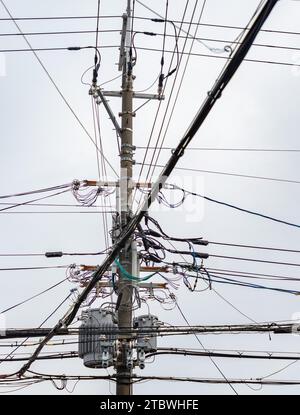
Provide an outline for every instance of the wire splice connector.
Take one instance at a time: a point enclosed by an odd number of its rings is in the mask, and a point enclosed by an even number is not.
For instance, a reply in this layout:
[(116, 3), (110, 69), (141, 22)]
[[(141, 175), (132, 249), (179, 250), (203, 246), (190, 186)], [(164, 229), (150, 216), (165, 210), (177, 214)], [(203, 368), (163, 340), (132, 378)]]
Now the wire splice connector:
[(47, 258), (54, 258), (61, 257), (63, 256), (63, 252), (62, 251), (58, 251), (56, 252), (46, 252), (45, 255)]

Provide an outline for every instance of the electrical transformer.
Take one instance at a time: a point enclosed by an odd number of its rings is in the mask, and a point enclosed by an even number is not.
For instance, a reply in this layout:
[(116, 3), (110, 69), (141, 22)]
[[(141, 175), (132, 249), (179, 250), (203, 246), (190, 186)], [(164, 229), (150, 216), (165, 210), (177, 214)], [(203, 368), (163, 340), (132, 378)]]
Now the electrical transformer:
[(114, 359), (116, 356), (116, 334), (113, 333), (117, 327), (117, 325), (114, 321), (112, 313), (108, 311), (99, 309), (89, 309), (82, 314), (83, 322), (79, 330), (79, 357), (83, 359), (84, 365), (90, 368), (106, 368), (114, 364)]
[[(137, 335), (136, 343), (137, 353), (137, 362), (140, 368), (144, 370), (145, 364), (145, 352), (153, 352), (157, 350), (157, 335), (156, 330), (161, 324), (156, 316), (150, 314), (144, 315), (134, 318), (133, 323), (133, 327), (145, 332)], [(147, 329), (149, 329), (149, 333), (147, 333)]]

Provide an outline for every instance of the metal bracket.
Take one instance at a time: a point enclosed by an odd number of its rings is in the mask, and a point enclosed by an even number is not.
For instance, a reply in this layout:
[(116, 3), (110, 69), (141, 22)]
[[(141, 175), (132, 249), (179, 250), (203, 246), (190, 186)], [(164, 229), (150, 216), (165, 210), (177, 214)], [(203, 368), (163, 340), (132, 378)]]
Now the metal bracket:
[[(165, 98), (165, 96), (164, 95), (154, 94), (147, 94), (143, 93), (133, 92), (133, 98), (138, 99), (144, 99), (149, 100), (153, 99), (158, 100), (164, 100)], [(122, 95), (122, 91), (103, 91), (103, 95), (105, 96), (114, 97), (121, 97)]]
[(133, 117), (137, 116), (136, 115), (136, 112), (124, 111), (126, 112), (119, 112), (119, 117), (122, 117), (124, 115), (129, 115)]

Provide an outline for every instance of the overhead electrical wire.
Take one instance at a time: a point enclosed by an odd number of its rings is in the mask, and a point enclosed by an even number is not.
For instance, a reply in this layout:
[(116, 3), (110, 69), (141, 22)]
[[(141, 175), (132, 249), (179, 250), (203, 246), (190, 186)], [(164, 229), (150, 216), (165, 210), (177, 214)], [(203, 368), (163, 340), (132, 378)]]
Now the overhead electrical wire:
[(256, 279), (280, 281), (300, 281), (300, 278), (296, 277), (286, 276), (282, 275), (257, 273), (253, 272), (248, 272), (241, 270), (231, 270), (216, 268), (207, 267), (207, 270), (213, 273), (213, 274), (234, 276), (243, 277), (250, 279)]
[[(50, 20), (81, 20), (88, 19), (95, 20), (99, 17), (96, 15), (83, 15), (81, 16), (39, 16), (19, 17), (7, 18), (1, 17), (0, 21), (27, 21)], [(203, 27), (212, 27), (225, 29), (244, 30), (244, 27), (240, 26), (229, 25), (210, 23), (202, 23), (192, 22), (192, 26), (197, 25)], [(300, 32), (294, 31), (288, 31), (262, 28), (260, 32), (267, 33), (273, 33), (289, 35), (300, 35)], [(98, 19), (120, 19), (123, 17), (120, 15), (101, 15)], [(177, 20), (172, 19), (174, 23), (179, 24), (189, 25), (191, 23), (187, 21)], [(152, 21), (152, 18), (143, 16), (139, 16), (135, 15), (135, 19)], [(151, 12), (155, 13), (153, 9)]]
[[(64, 46), (62, 47), (39, 47), (33, 48), (4, 49), (0, 49), (0, 53), (7, 53), (26, 52), (30, 52), (51, 51), (66, 51), (79, 50), (90, 49), (90, 47), (82, 46)], [(116, 49), (120, 46), (114, 45), (102, 45), (97, 47), (99, 48), (97, 49), (109, 49), (116, 48)], [(73, 49), (76, 48), (78, 49)]]
[(176, 355), (187, 356), (204, 357), (225, 358), (251, 359), (268, 360), (296, 360), (296, 361), (300, 360), (300, 357), (292, 355), (290, 356), (286, 354), (282, 355), (273, 355), (266, 352), (265, 355), (253, 354), (234, 352), (228, 352), (214, 351), (206, 350), (208, 351), (198, 350), (189, 350), (177, 348), (159, 348), (154, 352), (147, 353), (146, 357), (149, 358), (153, 356), (164, 355)]
[[(233, 352), (217, 351), (213, 351), (209, 350), (207, 351), (191, 350), (176, 348), (158, 348), (157, 351), (148, 353), (146, 354), (146, 358), (149, 358), (153, 356), (166, 355), (179, 355), (189, 357), (189, 356), (198, 357), (230, 358), (236, 359), (271, 360), (291, 360), (298, 361), (300, 360), (300, 356), (291, 355), (278, 353), (277, 355), (272, 353), (267, 352), (263, 352), (264, 354), (248, 354), (247, 352), (231, 351)], [(72, 358), (78, 358), (78, 351), (68, 351), (66, 352), (57, 352), (50, 354), (46, 352), (44, 355), (38, 357), (37, 360), (52, 360), (56, 359), (60, 360)], [(19, 357), (22, 353), (17, 354), (5, 361), (6, 363), (10, 362), (19, 361), (25, 361), (27, 357)], [(1, 361), (1, 355), (0, 357), (0, 363)]]
[(32, 296), (20, 302), (1, 311), (0, 310), (0, 314), (3, 314), (16, 308), (34, 299), (39, 297), (44, 294), (52, 290), (68, 280), (68, 278), (63, 278), (65, 279), (61, 280), (57, 283)]
[[(39, 326), (38, 328), (40, 329), (59, 309), (73, 294), (73, 293), (72, 289), (71, 291), (65, 299), (61, 302), (58, 305), (42, 322)], [(0, 360), (0, 364), (4, 363), (12, 356), (13, 356), (16, 351), (20, 348), (24, 346), (29, 339), (31, 337), (22, 336), (25, 337), (26, 337), (23, 341), (16, 346), (12, 351), (7, 354), (5, 358)], [(1, 374), (0, 379), (4, 377)], [(5, 379), (8, 376), (4, 376)], [(14, 373), (17, 374), (18, 372)]]
[(4, 268), (0, 268), (0, 271), (22, 271), (35, 270), (54, 269), (67, 269), (68, 267), (68, 265), (57, 265), (55, 266), (45, 266), (27, 267), (14, 267)]
[[(5, 380), (0, 380), (0, 384), (11, 384), (16, 383), (19, 385), (25, 384), (30, 386), (35, 383), (44, 381), (63, 380), (65, 381), (70, 380), (74, 381), (78, 380), (82, 381), (103, 380), (116, 381), (115, 375), (93, 375), (89, 376), (79, 375), (68, 375), (64, 374), (58, 375), (46, 374), (28, 371), (34, 375), (25, 377), (25, 379), (13, 378)], [(148, 380), (175, 382), (186, 382), (206, 384), (223, 384), (227, 383), (225, 379), (221, 378), (203, 378), (187, 377), (165, 376), (147, 376), (133, 375), (132, 383), (139, 383)], [(231, 378), (227, 380), (232, 384), (251, 385), (280, 386), (295, 386), (300, 385), (300, 380), (276, 380), (246, 379), (241, 379)]]
[[(186, 151), (198, 151), (196, 150), (203, 151), (226, 151), (247, 152), (293, 152), (297, 153), (300, 152), (300, 149), (280, 149), (252, 148), (221, 148), (213, 147), (215, 148), (203, 147), (190, 147), (186, 149), (188, 150)], [(169, 150), (171, 151), (175, 149), (171, 147), (163, 147), (160, 149), (165, 150)], [(143, 150), (147, 148), (146, 146), (136, 146), (137, 151), (139, 149)], [(156, 148), (151, 146), (150, 145), (149, 150), (152, 150)]]
[[(162, 131), (169, 106), (171, 102), (171, 97), (169, 99), (162, 125), (160, 129), (158, 137), (156, 143), (156, 147), (153, 153), (151, 158), (150, 165), (155, 164), (157, 164), (161, 152), (160, 148), (163, 146), (169, 126), (173, 116), (175, 108), (181, 88), (185, 77), (187, 68), (189, 63), (190, 55), (188, 55), (185, 64), (181, 77), (175, 98), (172, 106), (163, 137), (161, 140)], [(202, 4), (198, 20), (198, 24), (200, 22), (203, 16), (206, 4), (206, 0), (204, 0)], [(184, 52), (187, 42), (191, 27), (189, 24), (186, 34), (184, 45), (182, 51)], [(147, 180), (150, 172), (150, 178), (152, 181), (153, 174), (155, 169), (153, 167), (151, 174), (150, 171), (152, 167), (149, 167), (146, 180)], [(190, 47), (189, 52), (191, 52), (194, 45), (194, 41), (192, 41)], [(175, 81), (177, 78), (178, 72), (173, 84), (172, 93), (175, 86)], [(198, 27), (197, 26), (194, 34), (194, 38), (197, 34), (197, 31)], [(157, 148), (160, 138), (161, 142), (159, 148)], [(183, 56), (182, 54), (180, 57), (180, 65)], [(191, 22), (193, 21), (194, 13), (192, 14)], [(156, 158), (154, 162), (155, 155)], [(197, 6), (197, 3), (194, 5)], [(195, 7), (194, 12), (196, 11)]]
[[(160, 99), (151, 129), (147, 144), (147, 148), (149, 147), (153, 137), (155, 128), (162, 105), (162, 101)], [(173, 92), (179, 69), (177, 64), (177, 69), (172, 85), (170, 94), (168, 100), (167, 107), (164, 113), (163, 122), (161, 125), (161, 129), (165, 121), (165, 118), (167, 114), (167, 110), (170, 104)], [(145, 166), (145, 162), (147, 158), (148, 148), (146, 150), (143, 157), (143, 162), (139, 173), (138, 182), (142, 176), (143, 170)], [(163, 94), (167, 86), (170, 79), (171, 78), (167, 77), (166, 82), (160, 85), (161, 94)], [(173, 63), (174, 55), (175, 57), (175, 52), (177, 48), (175, 47), (173, 52), (168, 71), (169, 74)], [(183, 20), (187, 12), (189, 1), (186, 1), (185, 6), (182, 17), (182, 21)], [(182, 59), (182, 53), (186, 45), (185, 43), (184, 46), (180, 54), (179, 65), (180, 66)], [(192, 16), (193, 19), (197, 6), (197, 2), (196, 2), (193, 9)], [(157, 146), (158, 141), (156, 141), (155, 149)], [(147, 177), (149, 174), (149, 168), (148, 170)], [(181, 30), (178, 31), (180, 35)], [(136, 190), (134, 196), (134, 198), (136, 194)], [(158, 17), (162, 18), (161, 16)], [(163, 23), (163, 18), (162, 21)], [(159, 141), (159, 136), (158, 139)], [(181, 25), (180, 28), (181, 29)]]
[[(294, 68), (300, 67), (300, 64), (297, 63), (287, 62), (278, 61), (270, 59), (269, 59), (247, 58), (246, 59), (245, 57), (244, 62), (248, 62), (266, 64), (277, 65), (281, 66), (296, 67)], [(192, 52), (190, 53), (186, 52), (182, 52), (183, 55), (188, 55), (198, 57), (203, 57), (207, 58), (231, 60), (231, 58), (229, 57), (224, 56), (220, 55), (208, 55), (210, 54)], [(153, 47), (137, 47), (137, 50), (139, 50), (151, 52), (162, 52), (158, 49)], [(172, 50), (165, 50), (165, 53), (173, 53)]]
[[(23, 33), (20, 27), (16, 21), (13, 17), (6, 5), (5, 6), (4, 0), (0, 0), (2, 5), (13, 22), (19, 31), (30, 49), (41, 66), (46, 74), (48, 78), (56, 90), (75, 118), (81, 127), (92, 142), (96, 147), (96, 144), (88, 131), (68, 101), (65, 97), (42, 61), (36, 52), (33, 48), (31, 44)], [(116, 171), (109, 161), (108, 161), (104, 155), (103, 155), (111, 169), (116, 175), (118, 178), (118, 175)], [(101, 153), (100, 149), (96, 149), (100, 152)]]
[(88, 211), (27, 211), (7, 212), (1, 212), (1, 210), (0, 209), (0, 214), (109, 214), (117, 212), (115, 210), (109, 211), (111, 210), (101, 211), (92, 211), (94, 212)]
[[(92, 208), (96, 209), (97, 208), (105, 208), (105, 206), (101, 205), (84, 206), (84, 205), (79, 204), (55, 203), (27, 203), (27, 206), (31, 206), (48, 207), (65, 207), (84, 208), (88, 208), (88, 209)], [(11, 206), (15, 204), (13, 203), (8, 203), (0, 202), (0, 206)]]
[[(232, 385), (224, 373), (211, 356), (209, 356), (209, 358), (210, 360), (221, 375), (222, 376), (224, 380), (233, 391), (235, 395), (239, 395), (237, 391)], [(184, 320), (188, 325), (190, 328), (191, 326), (184, 313), (179, 305), (177, 300), (175, 300), (176, 304), (177, 307), (180, 313)], [(206, 349), (203, 343), (197, 334), (198, 333), (194, 333), (196, 339), (204, 351), (206, 351)]]
[[(204, 173), (220, 175), (237, 177), (251, 179), (264, 180), (269, 181), (280, 182), (285, 183), (300, 184), (299, 180), (286, 179), (267, 177), (262, 176), (250, 175), (235, 173), (226, 172), (209, 170), (197, 169), (185, 167), (177, 167), (174, 169), (179, 170)], [(163, 165), (159, 164), (146, 164), (144, 163), (145, 166), (151, 166), (155, 168), (160, 168), (164, 167)], [(140, 162), (136, 162), (137, 165), (142, 165), (142, 163)]]
[(66, 183), (68, 184), (64, 184), (56, 186), (45, 188), (24, 192), (6, 195), (0, 195), (0, 199), (12, 198), (13, 197), (25, 196), (29, 195), (42, 193), (59, 190), (66, 189), (70, 190), (72, 187), (72, 183)]
[(300, 250), (290, 249), (284, 248), (280, 248), (261, 246), (252, 245), (233, 243), (223, 242), (209, 241), (209, 244), (214, 245), (227, 246), (231, 247), (246, 248), (253, 249), (266, 250), (283, 252), (296, 253), (300, 253)]
[(291, 266), (300, 267), (300, 263), (283, 262), (277, 261), (265, 260), (253, 258), (237, 257), (222, 255), (210, 254), (209, 256), (213, 258), (218, 258), (234, 260), (243, 261), (247, 261), (261, 263), (271, 264), (280, 265)]
[[(45, 355), (40, 356), (36, 359), (39, 360), (60, 360), (74, 358), (78, 358), (78, 352), (72, 351), (74, 352), (56, 353)], [(10, 358), (2, 361), (6, 363), (18, 361), (25, 361), (29, 358), (27, 357), (15, 357), (15, 356)], [(0, 363), (2, 362), (1, 357), (0, 358)], [(285, 359), (288, 360), (290, 359)]]
[(27, 201), (14, 204), (0, 209), (0, 213), (8, 213), (5, 211), (12, 209), (22, 206), (28, 205), (28, 204), (42, 200), (48, 199), (65, 193), (69, 192), (69, 189), (67, 189), (49, 195), (34, 199)]
[[(196, 25), (204, 27), (210, 27), (226, 29), (233, 29), (241, 31), (243, 31), (245, 28), (241, 26), (226, 25), (211, 23), (202, 23), (204, 22), (199, 23), (193, 22), (192, 25)], [(266, 33), (275, 33), (279, 34), (296, 35), (300, 35), (300, 32), (292, 31), (286, 31), (282, 30), (270, 29), (262, 28), (259, 32)], [(152, 18), (148, 17), (138, 16), (137, 15), (135, 19), (152, 21)], [(188, 26), (191, 22), (179, 20), (172, 20), (177, 24), (181, 23)], [(157, 13), (155, 11), (151, 9), (150, 11), (155, 14)], [(249, 31), (249, 27), (245, 30)]]
[[(80, 35), (85, 34), (110, 33), (118, 33), (121, 31), (117, 29), (103, 29), (101, 30), (70, 30), (52, 31), (34, 32), (12, 33), (0, 33), (0, 37), (7, 37), (22, 36), (23, 34), (26, 36), (35, 36), (68, 35), (72, 35), (76, 34)], [(224, 39), (208, 37), (199, 37), (188, 35), (188, 40), (202, 41), (207, 41), (220, 43), (231, 44), (238, 44), (235, 40)], [(271, 49), (291, 50), (298, 51), (300, 48), (295, 46), (276, 45), (265, 43), (254, 43), (253, 46), (256, 47), (273, 48)], [(166, 38), (178, 38), (176, 39), (186, 38), (186, 36), (164, 33), (152, 32), (132, 31), (131, 34), (137, 33), (144, 34), (148, 34), (152, 36), (162, 36)], [(199, 28), (199, 24), (197, 24), (197, 29)], [(211, 51), (214, 51), (214, 48), (211, 48)], [(196, 23), (192, 22), (193, 26)]]
[(300, 228), (300, 225), (296, 224), (270, 216), (237, 206), (229, 203), (217, 200), (207, 196), (205, 196), (195, 192), (189, 191), (180, 187), (176, 185), (172, 185), (174, 189), (177, 189), (186, 192), (186, 194), (188, 194), (199, 197), (208, 201), (227, 207), (246, 213), (266, 219), (272, 221), (286, 225), (298, 228)]
[[(49, 20), (73, 20), (94, 19), (98, 19), (98, 16), (86, 15), (88, 16), (44, 16), (24, 17), (12, 17), (6, 18), (0, 17), (0, 21), (15, 21), (13, 20), (20, 21), (28, 21)], [(123, 17), (120, 15), (103, 15), (99, 16), (99, 19), (107, 19), (116, 18), (120, 19)]]
[[(23, 49), (25, 48), (4, 49), (0, 49), (0, 53), (6, 53), (29, 52), (52, 51), (67, 51), (71, 48), (66, 46), (64, 47), (53, 47), (29, 48)], [(281, 66), (293, 67), (297, 68), (300, 67), (300, 64), (296, 63), (279, 61), (250, 58), (245, 58), (244, 61), (247, 62), (276, 65)], [(195, 53), (181, 52), (182, 55), (189, 55), (198, 57), (202, 57), (220, 59), (228, 59), (227, 57), (218, 55), (212, 55), (200, 53)], [(136, 47), (137, 50), (140, 50), (152, 52), (157, 52), (161, 53), (161, 50), (156, 48)], [(118, 49), (120, 45), (102, 45), (97, 48), (100, 49), (111, 49), (113, 48)], [(165, 53), (174, 53), (174, 51), (169, 50), (165, 50)], [(85, 47), (80, 47), (80, 49), (85, 49)]]
[[(112, 334), (119, 335), (124, 334), (135, 336), (137, 333), (142, 334), (150, 334), (154, 333), (158, 336), (183, 335), (199, 333), (200, 334), (214, 334), (225, 333), (229, 334), (252, 333), (263, 333), (286, 334), (296, 333), (300, 331), (298, 320), (296, 320), (286, 323), (276, 323), (276, 321), (272, 321), (265, 323), (238, 324), (204, 325), (195, 325), (177, 326), (171, 325), (152, 328), (146, 327), (137, 329), (130, 327), (120, 329), (116, 328), (87, 328), (86, 330), (90, 333), (105, 335), (106, 334)], [(50, 333), (54, 330), (50, 328), (38, 328), (14, 329), (7, 329), (3, 335), (1, 340), (26, 337), (41, 337)], [(79, 331), (83, 332), (86, 329), (76, 327), (72, 328), (65, 328), (57, 329), (53, 336), (74, 336), (79, 334)], [(38, 343), (39, 345), (43, 344), (43, 338)]]

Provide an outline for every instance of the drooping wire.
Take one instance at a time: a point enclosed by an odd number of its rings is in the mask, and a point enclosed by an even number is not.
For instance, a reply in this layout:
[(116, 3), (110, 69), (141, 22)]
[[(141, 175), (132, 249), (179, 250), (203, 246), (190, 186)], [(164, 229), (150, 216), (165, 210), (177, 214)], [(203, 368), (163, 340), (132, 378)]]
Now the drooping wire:
[[(209, 356), (210, 360), (226, 382), (236, 395), (238, 395), (237, 391), (236, 390), (225, 375), (223, 371), (220, 368), (211, 356)], [(191, 326), (178, 303), (177, 299), (176, 301), (176, 305), (182, 317), (189, 327), (191, 327)], [(202, 342), (197, 334), (198, 333), (194, 333), (195, 337), (202, 348), (203, 350), (207, 351)]]

